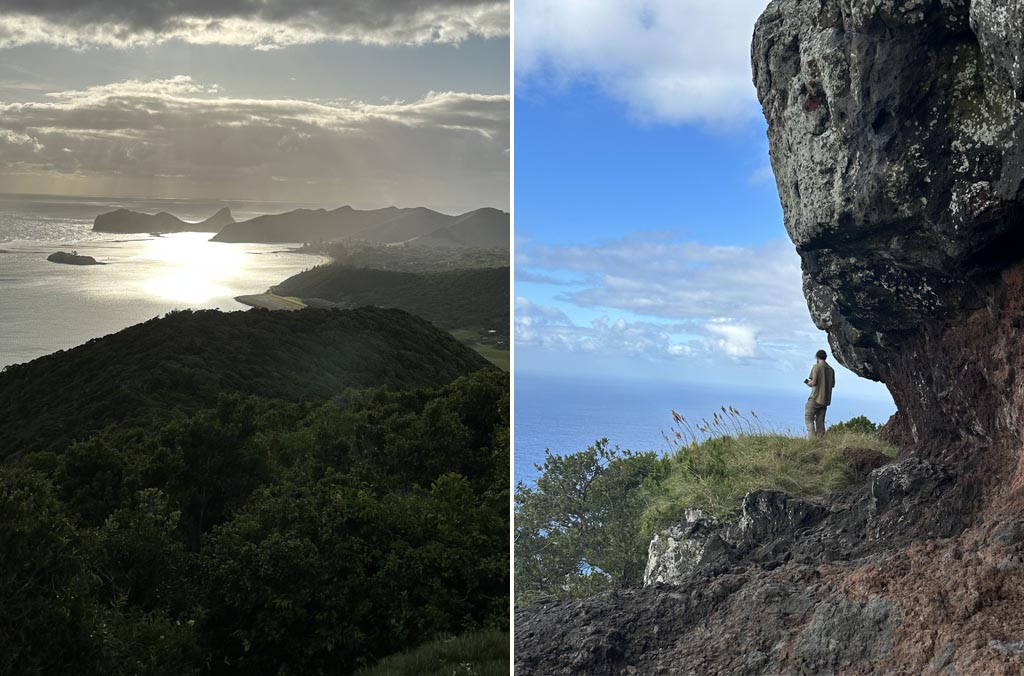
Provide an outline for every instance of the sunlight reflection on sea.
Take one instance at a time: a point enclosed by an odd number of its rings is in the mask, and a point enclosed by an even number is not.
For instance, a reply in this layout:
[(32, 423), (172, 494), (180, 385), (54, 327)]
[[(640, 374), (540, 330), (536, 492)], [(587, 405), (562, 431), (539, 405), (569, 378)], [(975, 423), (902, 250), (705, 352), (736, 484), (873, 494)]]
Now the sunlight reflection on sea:
[[(0, 366), (27, 361), (60, 349), (66, 349), (177, 309), (219, 309), (227, 311), (247, 309), (234, 300), (235, 296), (260, 292), (317, 263), (314, 257), (285, 251), (293, 245), (237, 244), (210, 242), (211, 233), (180, 233), (161, 236), (104, 234), (91, 231), (91, 220), (46, 219), (33, 214), (16, 218), (10, 212), (0, 213), (0, 228), (6, 236), (0, 243), (0, 343)], [(47, 262), (47, 255), (59, 250), (75, 250), (106, 264), (101, 266), (73, 266)], [(34, 232), (37, 238), (25, 239), (24, 234)]]

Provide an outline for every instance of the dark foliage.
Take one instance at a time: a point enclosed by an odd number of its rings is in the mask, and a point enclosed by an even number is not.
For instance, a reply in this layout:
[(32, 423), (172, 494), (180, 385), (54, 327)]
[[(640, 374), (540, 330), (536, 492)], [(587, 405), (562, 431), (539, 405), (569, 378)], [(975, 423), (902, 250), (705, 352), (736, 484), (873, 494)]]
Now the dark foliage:
[[(113, 423), (131, 427), (167, 421), (177, 411), (189, 413), (214, 405), (222, 393), (236, 392), (289, 401), (328, 400), (351, 388), (383, 386), (393, 389), (439, 386), (489, 365), (487, 361), (426, 321), (400, 311), (366, 307), (355, 310), (311, 310), (300, 312), (175, 312), (69, 350), (3, 369), (0, 381), (0, 456), (42, 450), (58, 451)], [(82, 463), (108, 463), (105, 459), (90, 451)], [(96, 491), (89, 488), (90, 500), (100, 499)]]
[(827, 428), (829, 433), (852, 432), (866, 434), (877, 433), (881, 426), (867, 418), (866, 416), (861, 415), (832, 425)]
[(347, 674), (363, 664), (447, 634), (483, 629), (507, 629), (509, 569), (508, 548), (508, 374), (485, 368), (440, 388), (399, 391), (380, 389), (350, 391), (332, 401), (291, 403), (237, 394), (222, 394), (213, 405), (191, 412), (179, 409), (167, 422), (139, 427), (113, 426), (67, 448), (21, 454), (0, 468), (0, 601), (1, 673), (164, 674)]
[(345, 243), (333, 242), (313, 242), (305, 244), (297, 251), (330, 255), (339, 263), (355, 268), (366, 268), (410, 272), (425, 272), (461, 269), (509, 267), (511, 261), (508, 247), (482, 248), (454, 248), (435, 246), (384, 245), (366, 242), (345, 241)]
[(447, 329), (471, 327), (495, 330), (498, 334), (507, 338), (509, 327), (509, 268), (463, 269), (420, 273), (350, 267), (341, 263), (314, 268), (287, 279), (273, 289), (276, 294), (307, 299), (321, 299), (351, 307), (367, 305), (398, 308), (413, 313)]

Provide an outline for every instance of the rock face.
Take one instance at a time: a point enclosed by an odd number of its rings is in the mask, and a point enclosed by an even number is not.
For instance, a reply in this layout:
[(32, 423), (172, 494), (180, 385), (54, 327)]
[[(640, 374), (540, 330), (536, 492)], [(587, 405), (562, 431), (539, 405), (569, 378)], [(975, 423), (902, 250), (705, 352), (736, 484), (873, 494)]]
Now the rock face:
[(648, 554), (648, 561), (644, 574), (644, 587), (656, 584), (681, 584), (705, 561), (705, 555), (711, 552), (720, 539), (716, 537), (719, 525), (717, 520), (700, 510), (686, 510), (684, 522), (655, 535), (650, 544)]
[(1019, 338), (1024, 319), (1024, 0), (772, 0), (755, 27), (752, 54), (754, 79), (768, 125), (770, 151), (788, 231), (802, 260), (805, 295), (815, 323), (827, 332), (835, 357), (852, 371), (887, 384), (900, 410), (884, 432), (903, 446), (897, 462), (868, 470), (866, 485), (815, 505), (770, 492), (748, 495), (737, 522), (697, 531), (689, 521), (671, 531), (676, 551), (694, 551), (674, 575), (656, 560), (652, 580), (673, 581), (572, 602), (550, 602), (516, 611), (516, 659), (520, 674), (779, 674), (1024, 674), (1024, 473), (1020, 416), (1024, 406), (1024, 341)]
[(756, 26), (753, 48), (754, 79), (768, 122), (771, 154), (788, 231), (802, 257), (805, 293), (816, 325), (827, 331), (836, 358), (857, 373), (888, 384), (912, 439), (920, 442), (954, 435), (1004, 446), (1018, 442), (1014, 370), (1019, 353), (1003, 340), (1019, 317), (1020, 255), (1024, 248), (1024, 107), (1022, 3), (951, 0), (894, 0), (808, 3), (797, 0), (775, 0)]

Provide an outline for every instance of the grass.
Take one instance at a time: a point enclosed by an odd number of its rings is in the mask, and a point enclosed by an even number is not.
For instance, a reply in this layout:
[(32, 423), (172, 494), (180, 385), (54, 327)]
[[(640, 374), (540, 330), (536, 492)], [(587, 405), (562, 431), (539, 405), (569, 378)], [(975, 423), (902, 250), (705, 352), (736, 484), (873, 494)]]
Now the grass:
[(735, 409), (722, 407), (722, 413), (694, 424), (674, 412), (675, 424), (666, 438), (679, 449), (670, 457), (668, 473), (648, 495), (648, 506), (640, 523), (647, 533), (677, 520), (686, 508), (699, 508), (719, 518), (734, 517), (745, 493), (758, 489), (779, 490), (796, 497), (819, 498), (863, 480), (840, 458), (840, 450), (850, 447), (869, 448), (893, 457), (897, 451), (871, 432), (846, 431), (841, 424), (836, 432), (810, 439), (779, 433), (752, 414), (745, 416)]
[(423, 645), (409, 652), (390, 656), (371, 666), (357, 672), (355, 676), (507, 676), (510, 671), (510, 637), (508, 632), (491, 631), (473, 633), (451, 638), (440, 639)]
[(478, 328), (471, 327), (448, 330), (452, 335), (506, 372), (510, 371), (510, 352), (507, 345), (503, 348), (487, 342), (487, 338), (483, 336)]
[(473, 344), (469, 346), (491, 362), (506, 372), (510, 371), (510, 351), (506, 349), (504, 350), (489, 345)]

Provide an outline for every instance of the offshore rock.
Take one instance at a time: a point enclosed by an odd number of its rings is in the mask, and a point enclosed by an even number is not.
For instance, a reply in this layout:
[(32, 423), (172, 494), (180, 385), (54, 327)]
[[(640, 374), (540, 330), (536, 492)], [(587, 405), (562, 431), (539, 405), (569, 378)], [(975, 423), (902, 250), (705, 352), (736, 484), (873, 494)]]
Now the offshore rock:
[(100, 232), (123, 233), (150, 233), (154, 234), (188, 232), (218, 232), (222, 229), (236, 223), (228, 207), (223, 207), (207, 219), (197, 223), (187, 222), (171, 214), (162, 211), (155, 214), (146, 214), (121, 208), (113, 211), (98, 215), (94, 220), (93, 230)]
[(98, 261), (93, 257), (85, 255), (80, 255), (75, 252), (70, 253), (62, 251), (51, 253), (47, 258), (48, 261), (61, 264), (74, 265), (104, 265), (106, 264)]

